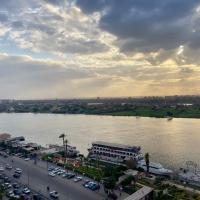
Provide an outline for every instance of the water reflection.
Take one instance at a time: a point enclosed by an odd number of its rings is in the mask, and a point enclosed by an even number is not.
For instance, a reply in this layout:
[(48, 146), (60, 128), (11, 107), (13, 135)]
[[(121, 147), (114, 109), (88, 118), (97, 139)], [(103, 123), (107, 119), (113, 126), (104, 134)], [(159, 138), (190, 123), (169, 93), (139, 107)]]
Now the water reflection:
[(200, 123), (200, 119), (174, 119), (170, 121), (166, 120), (166, 119), (126, 117), (98, 116), (76, 115), (37, 114), (4, 114), (0, 114), (0, 132), (9, 132), (16, 136), (23, 135), (25, 136), (27, 140), (38, 142), (44, 145), (52, 143), (62, 143), (58, 138), (58, 135), (63, 132), (67, 132), (68, 138), (72, 145), (76, 145), (79, 150), (85, 154), (87, 154), (87, 150), (92, 141), (99, 140), (141, 146), (143, 152), (150, 152), (151, 158), (160, 162), (169, 167), (180, 167), (185, 161), (190, 160), (194, 161), (200, 164), (200, 132), (199, 134)]

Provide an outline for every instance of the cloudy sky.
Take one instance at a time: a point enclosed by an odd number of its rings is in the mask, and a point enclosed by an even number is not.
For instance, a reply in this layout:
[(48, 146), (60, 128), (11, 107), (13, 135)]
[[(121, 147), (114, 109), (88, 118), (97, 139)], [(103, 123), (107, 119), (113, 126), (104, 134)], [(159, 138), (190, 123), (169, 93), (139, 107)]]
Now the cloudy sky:
[(0, 9), (0, 98), (30, 99), (35, 98), (57, 98), (111, 96), (136, 96), (159, 95), (192, 94), (200, 94), (200, 0), (93, 0), (1, 0)]

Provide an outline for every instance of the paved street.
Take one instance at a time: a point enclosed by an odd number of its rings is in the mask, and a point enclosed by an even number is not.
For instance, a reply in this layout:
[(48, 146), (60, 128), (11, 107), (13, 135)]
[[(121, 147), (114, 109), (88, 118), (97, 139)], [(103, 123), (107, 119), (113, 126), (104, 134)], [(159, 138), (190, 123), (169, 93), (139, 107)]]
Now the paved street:
[[(29, 187), (35, 190), (35, 191), (39, 191), (46, 196), (48, 196), (48, 194), (45, 187), (49, 186), (51, 191), (52, 190), (56, 190), (60, 195), (60, 200), (81, 200), (79, 199), (88, 200), (96, 200), (103, 199), (104, 195), (103, 196), (103, 192), (95, 191), (95, 192), (83, 187), (80, 182), (76, 183), (72, 180), (67, 179), (59, 176), (53, 177), (48, 176), (48, 172), (46, 168), (46, 163), (41, 161), (36, 165), (35, 164), (34, 165), (32, 160), (28, 161), (24, 161), (24, 159), (16, 157), (14, 157), (14, 161), (15, 162), (11, 163), (11, 158), (6, 158), (0, 157), (0, 164), (4, 164), (8, 163), (12, 165), (14, 169), (15, 168), (18, 167), (22, 169), (23, 171), (22, 175), (19, 181), (24, 184), (29, 185)], [(11, 177), (13, 173), (13, 169), (12, 171), (5, 170), (5, 174), (6, 172)]]

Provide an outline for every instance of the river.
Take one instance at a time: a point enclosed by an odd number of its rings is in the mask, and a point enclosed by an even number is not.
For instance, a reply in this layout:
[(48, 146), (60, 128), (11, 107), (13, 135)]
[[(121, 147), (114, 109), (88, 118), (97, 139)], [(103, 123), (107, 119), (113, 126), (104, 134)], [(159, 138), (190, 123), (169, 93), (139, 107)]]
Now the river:
[(43, 145), (55, 143), (61, 144), (61, 140), (58, 138), (59, 134), (66, 132), (70, 144), (76, 146), (80, 152), (86, 155), (88, 149), (93, 141), (99, 140), (118, 143), (141, 146), (143, 154), (144, 153), (149, 151), (151, 159), (159, 162), (168, 167), (177, 169), (184, 166), (185, 161), (193, 161), (200, 165), (200, 119), (185, 119), (179, 118), (169, 121), (166, 119), (139, 117), (140, 118), (132, 117), (104, 116), (86, 115), (74, 115), (52, 114), (39, 114), (25, 113), (21, 114), (13, 113), (12, 114), (6, 113), (0, 113), (0, 133), (5, 132), (12, 134), (12, 136), (25, 136), (27, 141), (33, 141)]

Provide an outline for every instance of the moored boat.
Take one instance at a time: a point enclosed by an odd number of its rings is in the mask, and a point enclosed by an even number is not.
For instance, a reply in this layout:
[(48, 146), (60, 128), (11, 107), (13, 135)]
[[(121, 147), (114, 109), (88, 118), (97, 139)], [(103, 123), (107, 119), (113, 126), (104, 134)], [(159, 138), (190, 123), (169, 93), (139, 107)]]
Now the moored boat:
[[(155, 174), (158, 175), (168, 176), (172, 175), (173, 171), (169, 169), (163, 167), (160, 163), (154, 162), (151, 161), (149, 164), (149, 173)], [(142, 160), (138, 162), (138, 168), (142, 168), (145, 171), (147, 171), (147, 168), (145, 160)]]

